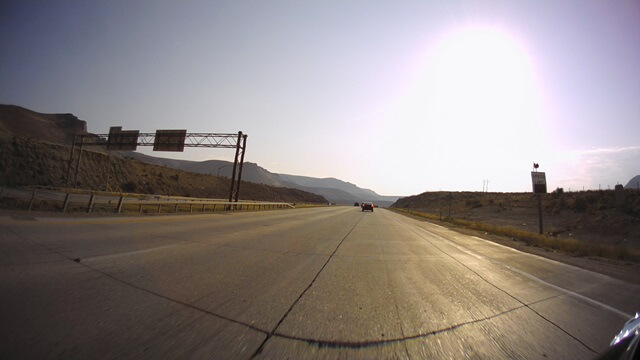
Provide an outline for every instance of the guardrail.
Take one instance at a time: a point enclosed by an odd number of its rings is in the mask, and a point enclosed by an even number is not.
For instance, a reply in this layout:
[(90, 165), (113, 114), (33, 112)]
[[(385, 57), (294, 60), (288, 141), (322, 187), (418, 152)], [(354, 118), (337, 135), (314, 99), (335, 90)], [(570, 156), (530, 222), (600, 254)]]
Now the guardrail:
[[(218, 199), (193, 198), (135, 194), (120, 194), (114, 193), (79, 191), (71, 189), (57, 189), (44, 187), (12, 188), (3, 187), (0, 193), (0, 201), (6, 204), (8, 199), (14, 200), (14, 208), (26, 207), (28, 212), (35, 210), (61, 211), (64, 213), (72, 211), (79, 211), (91, 213), (97, 210), (102, 211), (120, 213), (124, 211), (136, 211), (140, 213), (183, 212), (202, 212), (264, 210), (295, 208), (294, 204), (279, 202), (268, 202), (250, 201), (230, 202)], [(24, 205), (20, 206), (21, 201)]]

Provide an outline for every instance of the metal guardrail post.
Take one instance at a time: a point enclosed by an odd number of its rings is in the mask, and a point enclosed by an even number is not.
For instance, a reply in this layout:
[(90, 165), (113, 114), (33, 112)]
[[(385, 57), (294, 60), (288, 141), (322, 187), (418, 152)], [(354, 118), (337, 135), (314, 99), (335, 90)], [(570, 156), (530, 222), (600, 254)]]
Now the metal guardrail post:
[(65, 199), (63, 205), (62, 212), (65, 213), (66, 213), (68, 207), (70, 195), (70, 193), (67, 193), (65, 197)]
[(121, 195), (118, 202), (117, 208), (117, 212), (118, 214), (121, 213), (123, 202), (124, 197), (125, 196)]
[[(182, 204), (189, 205), (189, 213), (193, 213), (196, 206), (201, 206), (201, 213), (207, 212), (210, 205), (212, 213), (219, 211), (254, 211), (293, 208), (296, 207), (288, 203), (274, 202), (255, 202), (251, 201), (233, 202), (218, 201), (214, 199), (195, 199), (185, 202), (186, 198), (176, 198), (163, 201), (153, 201), (142, 199), (138, 201), (127, 202), (127, 204), (135, 208), (136, 204), (139, 208), (137, 212), (141, 213), (145, 212), (144, 206), (150, 207), (157, 206), (156, 210), (157, 214), (162, 212), (162, 205), (171, 206), (174, 213), (178, 213)], [(87, 204), (85, 198), (74, 199), (71, 192), (66, 192), (62, 208), (63, 213), (70, 211), (70, 204), (74, 202), (82, 208), (86, 205), (86, 213), (92, 213), (95, 209), (96, 204), (101, 204), (102, 202), (98, 200), (95, 192), (90, 192), (90, 197)], [(39, 188), (34, 188), (29, 204), (28, 211), (32, 211), (36, 205), (37, 196)], [(125, 202), (125, 196), (122, 194), (118, 196), (118, 201), (115, 209), (118, 214), (122, 213)], [(1, 187), (0, 193), (3, 196), (13, 197), (10, 191), (6, 191), (6, 187)], [(48, 203), (41, 198), (40, 209)], [(115, 204), (115, 199), (109, 199), (108, 204)], [(172, 210), (165, 209), (169, 214)], [(219, 205), (223, 208), (218, 209)], [(186, 212), (186, 208), (182, 211)]]
[(29, 206), (28, 211), (29, 212), (31, 211), (35, 198), (37, 192), (37, 188), (36, 187), (33, 191)]
[(96, 194), (92, 192), (89, 200), (89, 204), (87, 210), (88, 213), (91, 213), (93, 209), (95, 195)]

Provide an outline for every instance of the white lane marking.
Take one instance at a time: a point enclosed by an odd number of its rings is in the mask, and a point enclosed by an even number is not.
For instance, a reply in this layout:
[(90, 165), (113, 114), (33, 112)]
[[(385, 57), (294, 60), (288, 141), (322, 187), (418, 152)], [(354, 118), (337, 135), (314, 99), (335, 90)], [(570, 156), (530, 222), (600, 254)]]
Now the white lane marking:
[[(558, 266), (569, 268), (573, 271), (577, 271), (589, 274), (591, 276), (598, 277), (602, 279), (607, 281), (623, 283), (627, 286), (627, 282), (596, 272), (571, 265), (555, 260), (551, 259), (538, 255), (526, 252), (504, 245), (485, 239), (474, 236), (469, 236), (481, 241), (486, 244), (497, 247), (501, 248), (526, 256), (534, 257), (540, 260), (548, 262)], [(430, 227), (431, 225), (443, 228), (443, 229), (453, 233), (456, 235), (465, 236), (464, 234), (458, 233), (453, 230), (446, 228), (440, 226), (435, 224), (427, 223)], [(441, 239), (443, 240), (452, 241), (447, 239), (440, 236)], [(423, 228), (424, 230), (429, 231), (429, 230)], [(440, 234), (433, 234), (436, 235)]]
[[(520, 274), (530, 279), (550, 287), (556, 290), (577, 298), (612, 312), (620, 316), (627, 321), (632, 315), (590, 298), (572, 291), (547, 282), (524, 271), (512, 267), (495, 260), (487, 258), (468, 249), (463, 248), (454, 242), (443, 237), (438, 234), (433, 233), (426, 229), (418, 227), (441, 239), (446, 241), (459, 250), (471, 256), (481, 259), (486, 260)], [(521, 254), (527, 254), (516, 249), (508, 248)], [(580, 269), (569, 265), (561, 263), (560, 264), (577, 269)], [(493, 243), (489, 241), (483, 240), (488, 243)], [(594, 273), (594, 274), (601, 275), (601, 274)]]
[(570, 268), (574, 271), (584, 272), (592, 276), (598, 277), (603, 279), (603, 280), (615, 282), (625, 282), (606, 275), (596, 272), (578, 267), (571, 265), (555, 260), (543, 257), (539, 255), (521, 251), (517, 249), (474, 236), (471, 236), (474, 238), (490, 245), (502, 248), (519, 254), (534, 257), (540, 260), (548, 262), (553, 264), (559, 266)]
[(113, 254), (81, 258), (81, 261), (92, 261), (99, 260), (110, 259), (128, 256), (157, 251), (177, 246), (180, 244), (172, 244), (170, 245), (166, 245), (147, 249)]
[(539, 282), (554, 289), (592, 304), (615, 313), (619, 315), (626, 320), (630, 319), (633, 316), (624, 312), (605, 304), (585, 296), (552, 284), (547, 282), (532, 275), (521, 270), (513, 268), (507, 265), (499, 263), (502, 266), (510, 270), (520, 274), (528, 278)]

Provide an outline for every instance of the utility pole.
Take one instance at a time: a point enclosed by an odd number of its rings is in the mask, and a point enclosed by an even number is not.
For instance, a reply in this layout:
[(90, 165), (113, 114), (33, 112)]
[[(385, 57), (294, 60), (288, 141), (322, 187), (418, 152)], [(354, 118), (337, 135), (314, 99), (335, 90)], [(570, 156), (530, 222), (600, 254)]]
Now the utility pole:
[(537, 194), (538, 202), (539, 222), (539, 234), (543, 235), (543, 225), (542, 206), (542, 195), (543, 194), (539, 193)]

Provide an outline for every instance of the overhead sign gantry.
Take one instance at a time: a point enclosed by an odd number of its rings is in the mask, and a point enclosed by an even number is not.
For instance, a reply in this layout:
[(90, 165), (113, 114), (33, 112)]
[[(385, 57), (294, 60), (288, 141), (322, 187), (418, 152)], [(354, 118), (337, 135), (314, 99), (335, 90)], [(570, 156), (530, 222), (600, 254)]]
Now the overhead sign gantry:
[(137, 130), (122, 130), (122, 127), (111, 127), (109, 134), (79, 134), (75, 136), (72, 144), (67, 175), (66, 184), (68, 188), (75, 150), (79, 149), (75, 168), (74, 185), (77, 189), (77, 181), (83, 149), (86, 146), (97, 146), (106, 148), (106, 150), (133, 151), (139, 146), (153, 146), (154, 151), (163, 151), (182, 152), (185, 147), (236, 148), (229, 195), (229, 202), (238, 202), (247, 136), (240, 131), (236, 134), (226, 133), (189, 133), (185, 130), (158, 130), (154, 133), (141, 133)]

